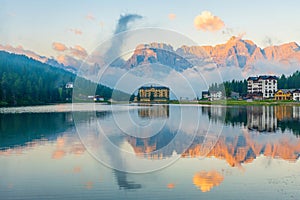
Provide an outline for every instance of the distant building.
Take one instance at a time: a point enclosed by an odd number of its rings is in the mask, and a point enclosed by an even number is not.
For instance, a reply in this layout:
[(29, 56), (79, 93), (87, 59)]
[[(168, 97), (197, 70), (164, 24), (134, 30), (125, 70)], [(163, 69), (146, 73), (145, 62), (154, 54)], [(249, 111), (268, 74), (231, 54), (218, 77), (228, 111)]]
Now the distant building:
[(104, 101), (104, 98), (98, 95), (94, 96), (93, 100), (96, 102), (99, 102)]
[(202, 91), (202, 99), (208, 99), (209, 97), (209, 91)]
[(138, 101), (143, 102), (168, 102), (169, 100), (169, 89), (168, 87), (160, 86), (144, 86), (140, 88), (139, 87), (138, 96), (139, 96)]
[(232, 91), (230, 95), (230, 96), (231, 99), (235, 99), (236, 100), (240, 98), (240, 96), (238, 92), (236, 92)]
[(293, 100), (296, 101), (300, 101), (300, 89), (297, 89), (293, 91)]
[(280, 100), (278, 101), (283, 100), (291, 100), (293, 97), (293, 90), (287, 89), (279, 89), (275, 94), (275, 100)]
[(223, 95), (221, 91), (211, 91), (210, 93), (210, 97), (211, 101), (214, 101), (223, 99)]
[(270, 98), (274, 98), (274, 96), (277, 90), (277, 79), (279, 79), (275, 76), (269, 76), (265, 75), (263, 76), (253, 77), (249, 77), (247, 80), (248, 84), (247, 89), (248, 95), (250, 98), (253, 97), (260, 97), (260, 96), (264, 99)]
[(70, 82), (66, 84), (65, 87), (65, 88), (70, 89), (72, 89), (74, 86), (72, 82)]

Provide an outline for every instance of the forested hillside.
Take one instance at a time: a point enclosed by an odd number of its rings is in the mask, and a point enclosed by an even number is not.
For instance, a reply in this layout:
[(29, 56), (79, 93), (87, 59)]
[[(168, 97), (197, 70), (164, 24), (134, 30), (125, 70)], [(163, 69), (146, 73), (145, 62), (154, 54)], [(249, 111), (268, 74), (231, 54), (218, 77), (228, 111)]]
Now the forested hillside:
[[(45, 64), (22, 55), (11, 54), (4, 51), (0, 51), (0, 106), (36, 105), (40, 104), (57, 103), (61, 103), (66, 102), (70, 99), (72, 91), (65, 88), (66, 83), (75, 81), (75, 75), (71, 73), (55, 67)], [(106, 99), (111, 99), (112, 89), (102, 85), (97, 86), (96, 94), (102, 96)], [(95, 83), (81, 78), (81, 83), (87, 87), (95, 88)], [(119, 96), (128, 100), (128, 95), (119, 91)]]

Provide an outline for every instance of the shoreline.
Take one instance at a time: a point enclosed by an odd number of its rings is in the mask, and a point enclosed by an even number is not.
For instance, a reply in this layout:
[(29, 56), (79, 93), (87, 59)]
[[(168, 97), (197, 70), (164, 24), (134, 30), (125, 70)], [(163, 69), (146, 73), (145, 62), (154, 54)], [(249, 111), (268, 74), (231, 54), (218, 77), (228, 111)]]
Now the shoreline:
[(274, 106), (279, 105), (296, 106), (300, 106), (300, 102), (290, 101), (284, 101), (266, 100), (260, 100), (248, 102), (244, 100), (222, 100), (218, 101), (214, 101), (212, 102), (206, 101), (199, 101), (198, 104), (207, 105), (226, 105), (230, 106), (234, 105), (247, 106)]
[[(166, 103), (160, 104), (163, 105), (168, 105), (166, 104), (173, 105), (178, 105), (182, 104), (183, 105), (187, 104), (192, 105), (213, 105), (234, 106), (234, 105), (241, 106), (251, 106), (255, 105), (260, 106), (274, 106), (279, 105), (296, 106), (300, 106), (300, 102), (294, 101), (285, 101), (265, 100), (256, 100), (249, 102), (248, 102), (244, 100), (228, 100), (208, 101), (178, 101), (173, 100), (171, 101)], [(46, 106), (57, 105), (63, 105), (72, 104), (72, 102), (63, 102), (59, 103), (55, 103), (39, 104), (28, 105), (4, 106), (0, 106), (0, 108), (7, 108), (28, 107)], [(111, 104), (116, 105), (129, 104), (129, 105), (133, 102), (126, 102), (128, 103), (122, 102), (114, 102), (110, 103), (106, 102), (75, 102), (78, 103), (89, 103), (103, 105), (109, 105)], [(146, 103), (144, 104), (140, 104), (143, 105), (159, 105), (159, 103)]]

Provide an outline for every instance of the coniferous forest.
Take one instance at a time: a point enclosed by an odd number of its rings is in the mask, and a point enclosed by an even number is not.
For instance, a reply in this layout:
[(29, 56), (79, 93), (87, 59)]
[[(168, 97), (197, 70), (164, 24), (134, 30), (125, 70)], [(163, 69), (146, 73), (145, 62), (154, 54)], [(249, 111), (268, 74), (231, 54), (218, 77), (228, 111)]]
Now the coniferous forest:
[[(0, 106), (10, 106), (33, 105), (56, 103), (64, 103), (70, 101), (72, 94), (72, 90), (66, 88), (65, 85), (69, 82), (74, 82), (76, 75), (70, 72), (40, 62), (22, 55), (18, 55), (0, 51)], [(110, 99), (113, 91), (111, 88), (98, 84), (95, 95), (100, 95), (106, 100)], [(93, 82), (81, 78), (81, 82), (84, 86), (89, 88), (96, 87)], [(118, 91), (118, 96), (122, 99), (129, 99), (128, 94)]]

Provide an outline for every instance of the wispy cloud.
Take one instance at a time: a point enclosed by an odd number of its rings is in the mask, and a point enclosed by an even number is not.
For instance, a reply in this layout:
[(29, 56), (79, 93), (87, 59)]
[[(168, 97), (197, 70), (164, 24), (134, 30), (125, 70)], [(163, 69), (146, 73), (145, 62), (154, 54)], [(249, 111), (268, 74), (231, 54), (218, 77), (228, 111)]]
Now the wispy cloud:
[(70, 47), (69, 50), (70, 54), (74, 56), (75, 57), (82, 59), (86, 58), (87, 54), (87, 52), (84, 48), (79, 45), (75, 45), (74, 47)]
[(76, 35), (81, 35), (84, 33), (79, 29), (74, 29), (70, 28), (69, 31), (74, 33)]
[(58, 62), (64, 64), (66, 66), (70, 66), (78, 68), (81, 66), (82, 62), (76, 59), (71, 56), (67, 55), (60, 55), (56, 58)]
[(24, 49), (21, 45), (20, 45), (16, 47), (14, 47), (10, 45), (1, 45), (0, 43), (0, 50), (2, 50), (13, 53), (23, 55), (25, 55), (36, 60), (41, 61), (39, 62), (43, 62), (47, 61), (47, 58), (43, 56), (41, 56), (34, 52), (29, 50)]
[(94, 15), (90, 14), (88, 14), (88, 16), (87, 14), (85, 18), (88, 20), (93, 20), (91, 21), (95, 20), (95, 19)]
[(63, 44), (58, 42), (53, 42), (52, 44), (52, 48), (57, 51), (64, 51), (68, 49), (66, 46), (66, 45)]
[(176, 18), (176, 14), (172, 13), (171, 12), (168, 16), (168, 17), (170, 20), (174, 20)]
[(67, 66), (71, 66), (78, 67), (80, 66), (82, 61), (81, 60), (85, 59), (88, 55), (86, 49), (79, 45), (76, 45), (72, 47), (67, 47), (65, 44), (57, 42), (53, 42), (52, 44), (52, 48), (58, 52), (60, 52), (60, 54), (56, 58), (58, 62), (63, 64)]
[(214, 16), (211, 12), (207, 11), (203, 11), (200, 15), (196, 16), (194, 20), (194, 25), (197, 30), (210, 31), (217, 31), (221, 29), (225, 26), (224, 22), (217, 16)]
[(139, 19), (142, 19), (143, 17), (139, 15), (135, 14), (128, 14), (124, 15), (121, 15), (118, 21), (118, 22), (117, 26), (115, 30), (115, 34), (120, 33), (127, 30), (128, 28), (129, 23)]
[(103, 28), (105, 24), (103, 21), (100, 21), (99, 24), (101, 28)]

